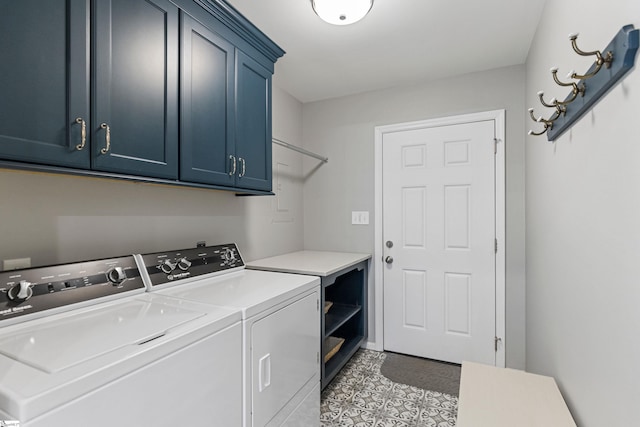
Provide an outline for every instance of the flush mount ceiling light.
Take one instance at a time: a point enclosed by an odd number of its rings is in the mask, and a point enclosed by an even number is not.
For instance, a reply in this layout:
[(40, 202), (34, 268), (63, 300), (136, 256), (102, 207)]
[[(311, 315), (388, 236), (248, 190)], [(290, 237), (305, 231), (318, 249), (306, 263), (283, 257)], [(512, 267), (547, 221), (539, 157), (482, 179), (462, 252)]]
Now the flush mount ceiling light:
[(374, 0), (311, 0), (312, 6), (316, 14), (322, 19), (330, 24), (339, 25), (346, 25), (354, 23), (365, 17), (372, 7)]

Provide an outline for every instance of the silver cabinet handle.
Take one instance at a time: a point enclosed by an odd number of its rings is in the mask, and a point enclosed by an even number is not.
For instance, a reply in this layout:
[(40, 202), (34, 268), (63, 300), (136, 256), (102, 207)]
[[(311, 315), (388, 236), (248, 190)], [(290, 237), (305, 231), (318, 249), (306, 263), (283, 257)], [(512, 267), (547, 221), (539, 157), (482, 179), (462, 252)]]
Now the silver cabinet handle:
[(240, 174), (238, 175), (240, 178), (244, 176), (246, 171), (246, 162), (244, 158), (239, 157), (239, 160), (242, 164), (242, 170)]
[(393, 262), (393, 257), (389, 256), (388, 255), (385, 259), (385, 262), (388, 264), (392, 264)]
[(108, 153), (110, 150), (111, 141), (110, 128), (106, 123), (102, 123), (100, 126), (101, 129), (105, 129), (106, 130), (105, 135), (105, 140), (106, 144), (104, 148), (102, 148), (100, 152), (104, 154)]
[(76, 150), (80, 151), (81, 150), (85, 147), (86, 143), (86, 123), (84, 119), (80, 117), (79, 117), (75, 119), (75, 123), (80, 124), (81, 126), (81, 143), (77, 145), (76, 146)]
[(230, 176), (233, 176), (236, 172), (237, 166), (236, 157), (232, 155), (229, 155), (229, 159), (232, 161), (232, 165), (231, 170), (229, 173)]

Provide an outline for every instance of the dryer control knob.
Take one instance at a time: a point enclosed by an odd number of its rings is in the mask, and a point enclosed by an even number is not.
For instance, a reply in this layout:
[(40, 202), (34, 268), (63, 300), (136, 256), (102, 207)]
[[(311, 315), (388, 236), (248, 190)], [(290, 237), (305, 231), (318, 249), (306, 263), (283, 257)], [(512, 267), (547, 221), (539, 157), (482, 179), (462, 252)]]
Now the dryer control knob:
[(108, 270), (106, 274), (107, 278), (108, 281), (115, 285), (117, 285), (121, 283), (126, 279), (126, 275), (122, 267), (113, 267)]
[(170, 274), (176, 267), (176, 263), (174, 263), (170, 260), (169, 259), (165, 259), (160, 265), (160, 269), (166, 274)]
[(27, 300), (32, 296), (33, 292), (31, 288), (32, 283), (22, 279), (19, 283), (10, 288), (7, 294), (10, 300), (15, 301), (23, 301)]
[(228, 262), (231, 262), (236, 260), (236, 257), (234, 252), (230, 249), (225, 249), (224, 253), (222, 255), (223, 259)]
[(188, 259), (183, 257), (178, 261), (177, 266), (180, 270), (187, 271), (190, 267), (192, 264)]

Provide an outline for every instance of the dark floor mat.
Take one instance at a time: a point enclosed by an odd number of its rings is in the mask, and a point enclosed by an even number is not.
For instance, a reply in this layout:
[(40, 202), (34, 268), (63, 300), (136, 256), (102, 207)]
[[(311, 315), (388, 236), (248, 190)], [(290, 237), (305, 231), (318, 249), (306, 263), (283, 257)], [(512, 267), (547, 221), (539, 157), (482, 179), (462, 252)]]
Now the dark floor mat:
[(423, 389), (458, 396), (459, 390), (461, 367), (458, 365), (395, 353), (386, 352), (386, 357), (380, 369), (382, 375), (395, 382), (410, 385)]

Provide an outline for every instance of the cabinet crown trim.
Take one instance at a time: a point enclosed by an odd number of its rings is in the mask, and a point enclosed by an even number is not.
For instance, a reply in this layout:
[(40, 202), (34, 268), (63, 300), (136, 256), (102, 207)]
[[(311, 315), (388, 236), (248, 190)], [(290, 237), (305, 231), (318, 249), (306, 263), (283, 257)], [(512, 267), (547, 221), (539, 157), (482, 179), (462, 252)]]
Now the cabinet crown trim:
[(268, 37), (232, 6), (223, 0), (193, 0), (204, 8), (215, 17), (226, 25), (230, 29), (237, 34), (253, 47), (255, 48), (269, 59), (275, 63), (278, 59), (284, 55), (286, 52)]

